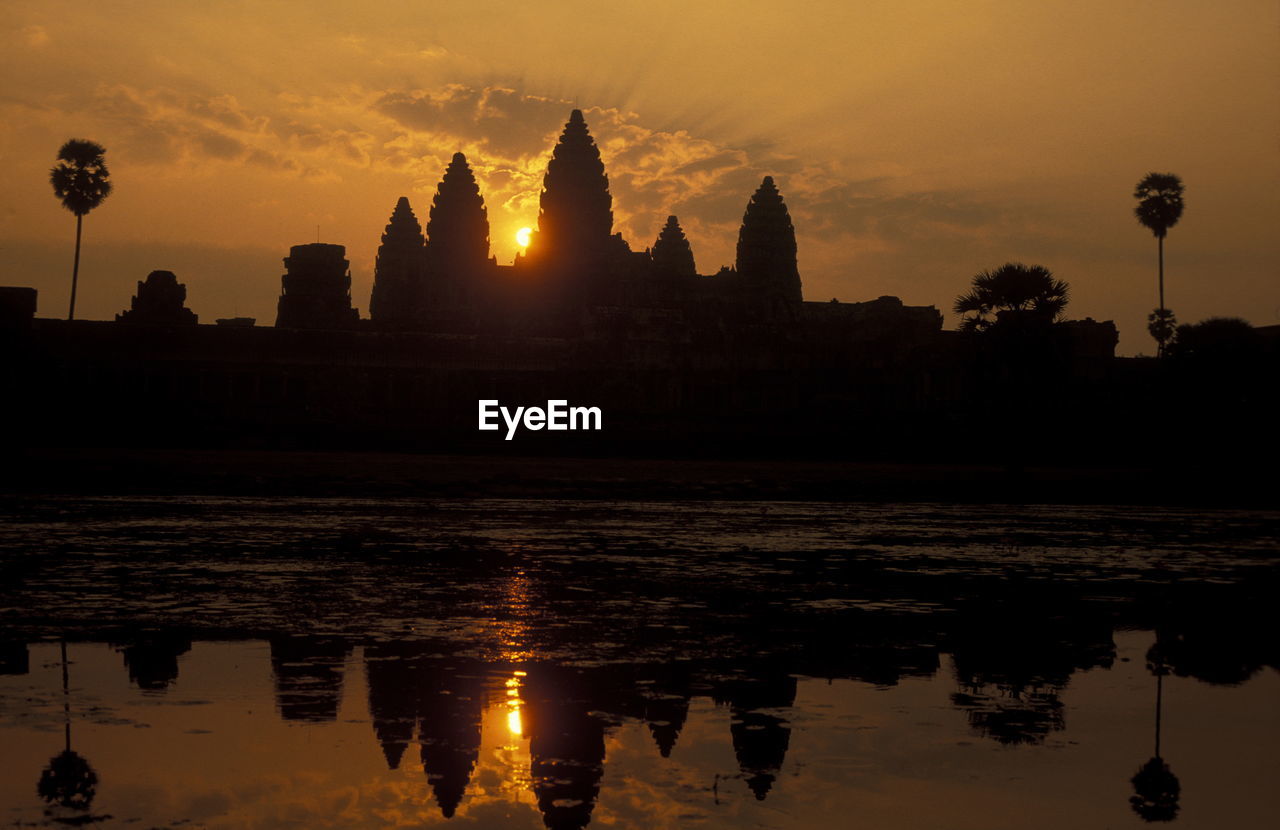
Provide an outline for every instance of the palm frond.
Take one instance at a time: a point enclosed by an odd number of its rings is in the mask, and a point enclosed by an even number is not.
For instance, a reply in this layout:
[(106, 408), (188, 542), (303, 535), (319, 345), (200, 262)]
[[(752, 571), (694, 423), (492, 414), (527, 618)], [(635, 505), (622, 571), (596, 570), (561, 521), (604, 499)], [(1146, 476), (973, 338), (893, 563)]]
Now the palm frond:
[(1003, 311), (1032, 311), (1042, 314), (1049, 320), (1055, 320), (1061, 315), (1069, 300), (1069, 288), (1067, 282), (1055, 278), (1048, 268), (1038, 265), (1029, 266), (1019, 262), (1009, 262), (997, 268), (981, 271), (973, 277), (971, 290), (956, 299), (953, 310), (958, 314), (976, 314), (975, 318), (966, 319), (961, 325), (962, 330), (977, 330), (992, 325), (986, 316)]
[(1168, 230), (1176, 224), (1181, 217), (1184, 207), (1183, 195), (1184, 187), (1179, 177), (1171, 173), (1153, 173), (1144, 177), (1135, 188), (1134, 197), (1139, 202), (1134, 211), (1135, 216), (1141, 224), (1149, 229), (1159, 238), (1166, 236)]
[(50, 182), (56, 195), (66, 208), (78, 216), (83, 216), (96, 207), (111, 194), (112, 188), (104, 158), (105, 148), (95, 142), (72, 138), (64, 144), (58, 154), (59, 163), (50, 170)]

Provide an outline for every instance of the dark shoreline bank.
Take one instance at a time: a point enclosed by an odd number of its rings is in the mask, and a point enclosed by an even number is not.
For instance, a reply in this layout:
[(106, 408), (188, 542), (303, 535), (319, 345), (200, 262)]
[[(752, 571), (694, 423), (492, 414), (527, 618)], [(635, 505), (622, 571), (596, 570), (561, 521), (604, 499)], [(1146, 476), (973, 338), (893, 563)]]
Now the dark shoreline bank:
[(1273, 509), (1278, 506), (1275, 491), (1257, 486), (1241, 468), (1199, 466), (1028, 466), (1019, 470), (994, 464), (758, 459), (561, 457), (235, 449), (39, 448), (11, 453), (0, 479), (0, 494), (24, 496), (42, 494), (124, 495), (280, 495), (326, 497), (519, 498), (674, 500), (718, 499), (780, 501), (1184, 505)]

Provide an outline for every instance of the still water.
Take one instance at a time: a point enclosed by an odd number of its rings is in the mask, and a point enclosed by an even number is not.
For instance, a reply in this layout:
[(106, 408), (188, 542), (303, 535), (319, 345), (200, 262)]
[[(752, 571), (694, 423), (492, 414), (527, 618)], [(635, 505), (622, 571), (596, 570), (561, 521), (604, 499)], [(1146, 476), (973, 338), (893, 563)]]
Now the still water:
[(1273, 819), (1269, 795), (1280, 776), (1280, 680), (1275, 637), (1276, 513), (1077, 507), (975, 507), (814, 504), (232, 499), (44, 499), (5, 501), (0, 608), (0, 826), (243, 827), (956, 827), (1254, 827)]

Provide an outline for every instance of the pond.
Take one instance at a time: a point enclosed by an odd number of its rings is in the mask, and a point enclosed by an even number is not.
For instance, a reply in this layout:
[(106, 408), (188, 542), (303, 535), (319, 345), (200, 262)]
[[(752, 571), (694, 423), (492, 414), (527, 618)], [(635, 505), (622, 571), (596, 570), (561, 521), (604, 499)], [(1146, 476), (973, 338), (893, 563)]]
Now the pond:
[(1278, 516), (1271, 512), (1067, 506), (850, 505), (784, 502), (661, 502), (45, 497), (6, 500), (0, 532), (0, 824), (172, 827), (879, 827), (1140, 827), (1151, 821), (1185, 827), (1261, 826), (1280, 766), (1272, 749), (1280, 734), (1280, 675), (1274, 638)]

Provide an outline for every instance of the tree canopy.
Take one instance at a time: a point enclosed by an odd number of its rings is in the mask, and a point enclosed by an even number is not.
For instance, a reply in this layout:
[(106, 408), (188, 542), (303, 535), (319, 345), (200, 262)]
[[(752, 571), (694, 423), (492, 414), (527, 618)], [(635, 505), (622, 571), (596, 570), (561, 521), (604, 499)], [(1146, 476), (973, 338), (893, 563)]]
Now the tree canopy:
[(963, 315), (961, 330), (981, 330), (997, 322), (1000, 312), (1020, 312), (1028, 316), (1042, 318), (1044, 322), (1054, 322), (1061, 314), (1069, 301), (1069, 288), (1066, 282), (1055, 278), (1050, 270), (1042, 266), (1028, 266), (1021, 263), (1008, 263), (998, 268), (980, 272), (973, 277), (971, 290), (957, 298), (954, 307), (955, 313)]
[(104, 160), (105, 148), (95, 142), (79, 139), (70, 139), (62, 146), (58, 155), (59, 162), (50, 171), (50, 181), (56, 195), (67, 209), (79, 217), (94, 209), (111, 193), (112, 187)]
[(1183, 183), (1177, 175), (1170, 173), (1152, 173), (1144, 177), (1135, 188), (1134, 197), (1139, 202), (1135, 209), (1135, 216), (1141, 224), (1151, 230), (1157, 238), (1165, 237), (1168, 230), (1177, 223), (1183, 212)]

